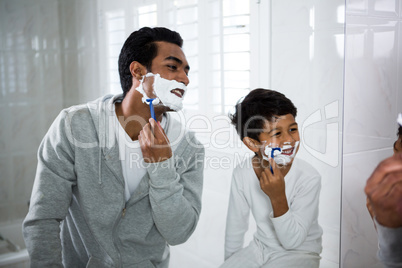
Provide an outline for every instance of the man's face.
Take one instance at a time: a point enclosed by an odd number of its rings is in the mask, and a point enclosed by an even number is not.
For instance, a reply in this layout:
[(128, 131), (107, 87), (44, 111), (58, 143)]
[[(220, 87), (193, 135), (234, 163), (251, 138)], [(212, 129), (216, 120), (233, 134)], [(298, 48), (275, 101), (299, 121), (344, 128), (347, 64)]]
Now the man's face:
[[(158, 49), (157, 56), (153, 59), (150, 71), (155, 74), (159, 74), (163, 78), (169, 80), (174, 80), (187, 86), (189, 83), (188, 73), (190, 68), (187, 61), (185, 56), (182, 50), (178, 45), (167, 42), (161, 41), (156, 43)], [(147, 77), (144, 81), (144, 90), (146, 94), (150, 97), (154, 98), (155, 96), (152, 86), (154, 80), (153, 77)], [(181, 89), (172, 89), (169, 94), (173, 94), (181, 98), (183, 97), (184, 91)]]
[(402, 135), (399, 135), (399, 137), (397, 141), (395, 141), (394, 146), (394, 154), (401, 153), (402, 151)]
[[(298, 149), (296, 143), (300, 141), (298, 126), (293, 115), (288, 114), (281, 116), (277, 116), (273, 122), (267, 122), (264, 127), (264, 131), (259, 135), (259, 140), (262, 145), (272, 145), (269, 147), (278, 147), (283, 149), (282, 151), (282, 155), (293, 156), (297, 153)], [(294, 158), (292, 158), (291, 164)]]

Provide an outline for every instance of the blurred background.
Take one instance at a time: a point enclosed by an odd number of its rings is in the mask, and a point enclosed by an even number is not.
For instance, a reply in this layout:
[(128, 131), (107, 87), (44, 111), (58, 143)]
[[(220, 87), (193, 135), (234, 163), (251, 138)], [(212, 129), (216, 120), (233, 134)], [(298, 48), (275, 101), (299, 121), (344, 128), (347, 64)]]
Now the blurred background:
[[(298, 120), (302, 141), (298, 156), (307, 160), (320, 172), (322, 179), (319, 222), (324, 229), (321, 267), (381, 267), (376, 258), (377, 242), (375, 229), (365, 207), (364, 184), (376, 164), (391, 154), (397, 126), (395, 120), (398, 112), (402, 112), (402, 0), (334, 0), (330, 1), (308, 0), (116, 0), (0, 0), (0, 234), (12, 242), (0, 242), (0, 267), (26, 267), (28, 262), (21, 235), (21, 221), (26, 215), (37, 163), (36, 154), (39, 144), (53, 120), (63, 108), (89, 101), (109, 93), (115, 94), (121, 92), (117, 67), (117, 60), (122, 44), (131, 32), (143, 26), (164, 26), (179, 32), (184, 40), (184, 50), (191, 67), (189, 89), (185, 99), (185, 108), (178, 116), (186, 120), (182, 122), (196, 132), (206, 149), (203, 208), (196, 231), (187, 243), (171, 248), (171, 267), (218, 267), (223, 261), (225, 222), (233, 167), (251, 153), (240, 142), (227, 117), (238, 100), (256, 87), (270, 88), (282, 92), (293, 101), (298, 109)], [(251, 239), (255, 226), (251, 218), (246, 243)], [(21, 250), (11, 247), (10, 243), (18, 245)]]

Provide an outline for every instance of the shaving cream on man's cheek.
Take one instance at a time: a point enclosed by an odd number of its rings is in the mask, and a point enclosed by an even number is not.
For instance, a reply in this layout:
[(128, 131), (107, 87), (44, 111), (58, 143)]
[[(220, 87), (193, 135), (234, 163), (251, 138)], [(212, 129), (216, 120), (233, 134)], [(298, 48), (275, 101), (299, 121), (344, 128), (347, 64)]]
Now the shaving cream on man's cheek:
[[(162, 78), (159, 74), (147, 73), (144, 77), (149, 77), (154, 76), (153, 88), (153, 92), (156, 98), (153, 102), (154, 105), (163, 105), (177, 111), (183, 109), (183, 98), (185, 94), (187, 89), (186, 85), (180, 83), (175, 80), (169, 80)], [(140, 81), (140, 86), (135, 89), (140, 92), (143, 96), (142, 100), (145, 104), (147, 99), (149, 99), (145, 92), (143, 88), (143, 80)], [(183, 96), (180, 97), (170, 91), (175, 89), (180, 89), (184, 91)]]

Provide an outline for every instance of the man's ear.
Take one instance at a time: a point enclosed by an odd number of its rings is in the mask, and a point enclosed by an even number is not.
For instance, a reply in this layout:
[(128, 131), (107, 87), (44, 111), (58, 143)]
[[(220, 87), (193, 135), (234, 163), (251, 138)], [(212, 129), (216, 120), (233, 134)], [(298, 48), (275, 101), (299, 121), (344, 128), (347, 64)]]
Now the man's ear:
[(144, 74), (145, 75), (147, 72), (146, 67), (144, 66), (140, 63), (136, 61), (132, 61), (130, 65), (130, 71), (133, 77), (134, 77), (138, 80), (141, 80)]
[(256, 140), (249, 137), (245, 137), (243, 138), (243, 142), (251, 151), (256, 152), (258, 152), (260, 148), (260, 142), (256, 141)]

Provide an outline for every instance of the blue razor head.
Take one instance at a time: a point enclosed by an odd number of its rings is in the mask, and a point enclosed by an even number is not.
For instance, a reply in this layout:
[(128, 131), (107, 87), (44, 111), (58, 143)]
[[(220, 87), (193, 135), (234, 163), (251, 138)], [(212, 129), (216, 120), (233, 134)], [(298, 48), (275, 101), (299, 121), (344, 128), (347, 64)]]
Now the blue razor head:
[(150, 98), (145, 100), (148, 102), (149, 102), (151, 117), (156, 121), (157, 121), (156, 118), (154, 110), (153, 103), (154, 98)]
[(274, 152), (277, 151), (281, 152), (281, 148), (277, 147), (276, 148), (272, 148), (271, 153), (271, 158), (274, 158)]

